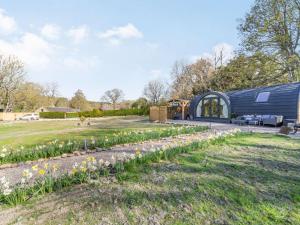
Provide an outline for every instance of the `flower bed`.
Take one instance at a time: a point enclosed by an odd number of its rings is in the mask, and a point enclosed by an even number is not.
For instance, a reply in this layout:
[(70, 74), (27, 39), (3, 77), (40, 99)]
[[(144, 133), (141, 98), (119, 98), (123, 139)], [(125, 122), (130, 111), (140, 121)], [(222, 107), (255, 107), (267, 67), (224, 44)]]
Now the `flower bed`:
[[(71, 170), (61, 175), (59, 173), (59, 169), (61, 169), (54, 165), (50, 166), (46, 163), (42, 166), (34, 165), (30, 170), (28, 169), (24, 170), (19, 182), (12, 188), (5, 177), (0, 178), (0, 201), (2, 204), (15, 205), (25, 202), (35, 196), (56, 191), (68, 186), (89, 182), (92, 182), (102, 176), (107, 176), (110, 174), (115, 174), (118, 179), (122, 179), (125, 171), (128, 172), (133, 171), (138, 164), (146, 164), (163, 160), (169, 159), (180, 153), (186, 153), (194, 150), (208, 147), (209, 144), (217, 144), (224, 143), (225, 139), (233, 136), (240, 130), (233, 130), (229, 132), (220, 132), (207, 138), (209, 139), (203, 141), (194, 143), (187, 141), (178, 143), (178, 147), (165, 146), (158, 148), (152, 148), (149, 154), (141, 155), (141, 150), (136, 149), (135, 154), (121, 153), (123, 154), (112, 156), (111, 161), (105, 161), (101, 159), (97, 160), (93, 157), (88, 157), (81, 162), (75, 162)], [(34, 177), (38, 177), (38, 179), (31, 179)]]
[(206, 130), (206, 127), (199, 127), (181, 126), (179, 127), (163, 128), (155, 130), (150, 130), (146, 131), (142, 130), (138, 131), (127, 131), (116, 133), (111, 136), (91, 137), (83, 141), (70, 140), (66, 141), (62, 141), (56, 140), (29, 148), (22, 146), (16, 149), (12, 149), (7, 146), (3, 146), (0, 150), (0, 164), (15, 163), (35, 160), (43, 158), (48, 158), (53, 157), (60, 156), (64, 154), (72, 153), (79, 150), (85, 149), (106, 148), (119, 144), (131, 143), (144, 141), (152, 139), (159, 139), (165, 137), (174, 136), (182, 134), (188, 134), (196, 132), (200, 132)]

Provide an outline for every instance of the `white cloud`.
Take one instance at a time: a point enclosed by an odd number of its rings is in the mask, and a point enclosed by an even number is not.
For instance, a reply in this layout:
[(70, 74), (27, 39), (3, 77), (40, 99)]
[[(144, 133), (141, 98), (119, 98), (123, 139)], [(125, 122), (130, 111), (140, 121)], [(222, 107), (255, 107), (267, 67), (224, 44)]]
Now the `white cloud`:
[(222, 57), (222, 62), (223, 64), (227, 64), (234, 56), (234, 49), (232, 45), (225, 43), (219, 43), (213, 47), (211, 52), (206, 52), (201, 55), (191, 57), (191, 61), (194, 62), (202, 58), (207, 59), (213, 62), (215, 61), (215, 58), (219, 59), (218, 64), (222, 63), (221, 62), (220, 60)]
[(4, 10), (0, 8), (0, 33), (5, 34), (9, 34), (15, 31), (17, 27), (17, 25), (14, 19), (14, 18), (7, 16)]
[(14, 42), (5, 41), (0, 39), (0, 54), (9, 55), (15, 55), (25, 62), (25, 64), (31, 68), (37, 69), (38, 68), (42, 68), (47, 65), (50, 61), (51, 57), (54, 53), (55, 46), (46, 41), (42, 38), (32, 33), (25, 33), (20, 39)]
[(61, 31), (61, 28), (58, 26), (54, 24), (47, 24), (43, 26), (41, 30), (41, 34), (48, 39), (52, 40), (56, 40), (59, 39)]
[(86, 25), (82, 25), (71, 29), (67, 32), (67, 34), (71, 39), (73, 43), (77, 44), (81, 42), (88, 37), (89, 33), (89, 30), (87, 26)]
[(99, 38), (108, 40), (111, 44), (116, 45), (120, 44), (121, 42), (121, 40), (130, 39), (136, 39), (141, 38), (143, 37), (143, 33), (136, 28), (133, 24), (129, 23), (127, 25), (119, 27), (115, 27), (104, 32), (98, 34), (98, 36)]

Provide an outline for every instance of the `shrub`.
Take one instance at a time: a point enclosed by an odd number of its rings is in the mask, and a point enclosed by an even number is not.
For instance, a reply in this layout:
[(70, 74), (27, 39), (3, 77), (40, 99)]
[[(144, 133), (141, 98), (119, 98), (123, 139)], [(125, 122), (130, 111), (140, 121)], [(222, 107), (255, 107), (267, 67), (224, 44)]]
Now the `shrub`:
[(291, 132), (292, 132), (293, 129), (290, 127), (284, 126), (283, 125), (280, 129), (279, 133), (287, 135)]
[(120, 116), (137, 115), (147, 115), (148, 113), (148, 111), (143, 109), (131, 108), (133, 109), (127, 109), (115, 110), (111, 110), (103, 111), (103, 116)]
[(139, 109), (137, 108), (133, 108), (131, 109), (109, 110), (103, 111), (96, 109), (91, 110), (93, 111), (75, 112), (71, 113), (57, 112), (41, 112), (40, 114), (40, 118), (47, 118), (51, 119), (62, 118), (81, 118), (79, 117), (91, 118), (107, 116), (119, 116), (138, 115), (148, 115), (149, 113), (149, 108), (143, 108)]
[(103, 112), (97, 109), (93, 109), (92, 111), (86, 111), (78, 113), (79, 117), (83, 116), (86, 117), (101, 117), (103, 116)]
[(65, 118), (65, 113), (63, 112), (40, 112), (39, 114), (40, 118), (47, 118), (52, 119), (61, 118)]
[(66, 118), (78, 118), (79, 117), (79, 113), (75, 112), (73, 113), (66, 113)]

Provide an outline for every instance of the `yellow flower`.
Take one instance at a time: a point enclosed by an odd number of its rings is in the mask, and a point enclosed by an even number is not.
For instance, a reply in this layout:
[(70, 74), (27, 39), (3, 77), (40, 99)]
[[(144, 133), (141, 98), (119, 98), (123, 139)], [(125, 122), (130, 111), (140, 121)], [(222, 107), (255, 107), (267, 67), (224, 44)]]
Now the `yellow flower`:
[(135, 153), (136, 155), (140, 155), (141, 153), (142, 152), (138, 149), (136, 149)]
[(38, 169), (38, 165), (34, 165), (33, 167), (32, 165), (32, 170), (35, 171), (39, 170)]
[(87, 170), (87, 168), (83, 166), (81, 166), (80, 169), (82, 172), (86, 172)]
[(37, 172), (41, 175), (43, 175), (47, 172), (43, 169), (41, 169)]
[(78, 171), (77, 168), (73, 168), (71, 172), (73, 174), (74, 174)]
[(47, 171), (48, 168), (48, 165), (50, 164), (46, 163), (45, 162), (44, 167)]

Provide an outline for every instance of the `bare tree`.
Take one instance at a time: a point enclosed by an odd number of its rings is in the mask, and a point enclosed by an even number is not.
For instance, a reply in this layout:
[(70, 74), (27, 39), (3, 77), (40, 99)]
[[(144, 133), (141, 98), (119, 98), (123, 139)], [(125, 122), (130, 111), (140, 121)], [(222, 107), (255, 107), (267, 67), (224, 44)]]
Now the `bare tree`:
[(213, 68), (212, 63), (208, 60), (204, 59), (200, 59), (192, 64), (186, 64), (181, 61), (175, 63), (172, 70), (171, 75), (173, 79), (171, 87), (171, 97), (177, 99), (175, 98), (191, 99), (194, 95), (199, 94), (205, 92), (210, 89), (210, 81), (213, 74)]
[(164, 83), (159, 80), (153, 80), (146, 84), (146, 85), (144, 89), (144, 96), (153, 104), (157, 104), (165, 97), (167, 93), (167, 89)]
[(44, 87), (44, 95), (50, 98), (54, 98), (58, 96), (59, 94), (59, 87), (58, 83), (54, 82), (50, 82), (52, 83), (46, 83)]
[(113, 104), (113, 108), (115, 111), (116, 107), (116, 104), (122, 100), (124, 96), (124, 94), (122, 90), (118, 89), (114, 89), (106, 91), (102, 97), (102, 100), (106, 101), (112, 104)]
[(25, 73), (24, 68), (24, 64), (20, 60), (13, 56), (7, 56), (9, 57), (1, 56), (0, 57), (0, 103), (3, 107), (5, 112), (11, 111), (11, 110), (13, 106), (13, 101), (14, 95), (16, 91), (22, 83), (24, 80)]

